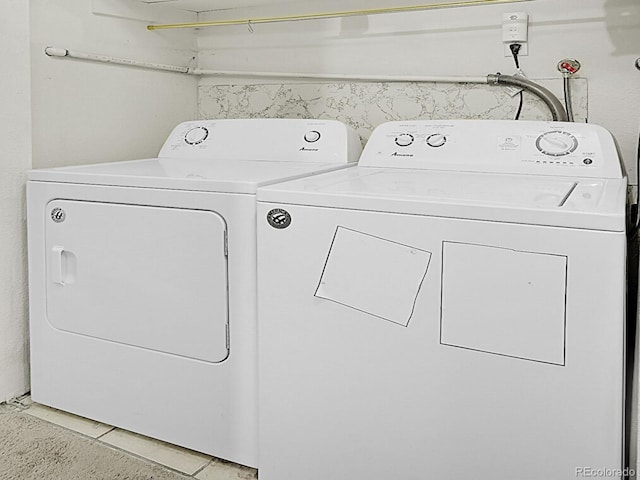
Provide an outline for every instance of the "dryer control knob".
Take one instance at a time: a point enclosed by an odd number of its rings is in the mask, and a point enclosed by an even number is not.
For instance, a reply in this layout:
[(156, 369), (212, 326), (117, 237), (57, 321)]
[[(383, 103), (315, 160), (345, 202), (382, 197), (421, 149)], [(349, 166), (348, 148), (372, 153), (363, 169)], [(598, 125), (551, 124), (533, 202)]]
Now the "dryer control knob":
[(431, 147), (437, 148), (442, 146), (446, 143), (447, 139), (444, 134), (435, 133), (430, 135), (429, 135), (426, 140), (426, 144)]
[(404, 133), (399, 135), (395, 138), (395, 144), (401, 147), (405, 147), (411, 145), (414, 141), (414, 136), (408, 133)]
[(196, 145), (201, 143), (207, 138), (209, 133), (206, 127), (195, 127), (191, 129), (185, 134), (184, 139), (187, 144), (192, 145)]
[(309, 143), (313, 143), (319, 140), (321, 136), (320, 132), (316, 131), (317, 130), (313, 130), (308, 132), (304, 134), (304, 140)]

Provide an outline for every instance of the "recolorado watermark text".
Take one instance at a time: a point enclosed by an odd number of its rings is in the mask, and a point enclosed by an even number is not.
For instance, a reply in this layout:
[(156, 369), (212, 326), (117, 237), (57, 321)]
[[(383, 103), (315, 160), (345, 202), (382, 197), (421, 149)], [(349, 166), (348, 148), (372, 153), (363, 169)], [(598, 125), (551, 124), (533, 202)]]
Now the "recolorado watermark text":
[(612, 479), (628, 478), (636, 474), (635, 470), (627, 467), (623, 469), (617, 468), (608, 468), (586, 467), (576, 467), (575, 476), (581, 478), (614, 478)]

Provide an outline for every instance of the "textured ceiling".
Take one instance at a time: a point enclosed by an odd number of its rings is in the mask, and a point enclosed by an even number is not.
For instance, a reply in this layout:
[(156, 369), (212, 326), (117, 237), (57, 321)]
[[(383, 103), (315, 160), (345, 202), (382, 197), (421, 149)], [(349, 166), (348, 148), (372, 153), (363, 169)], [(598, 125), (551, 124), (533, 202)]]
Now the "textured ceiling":
[(292, 3), (294, 0), (219, 0), (137, 0), (147, 4), (160, 4), (177, 8), (177, 9), (193, 11), (197, 12), (228, 9), (271, 4), (272, 5), (284, 3)]

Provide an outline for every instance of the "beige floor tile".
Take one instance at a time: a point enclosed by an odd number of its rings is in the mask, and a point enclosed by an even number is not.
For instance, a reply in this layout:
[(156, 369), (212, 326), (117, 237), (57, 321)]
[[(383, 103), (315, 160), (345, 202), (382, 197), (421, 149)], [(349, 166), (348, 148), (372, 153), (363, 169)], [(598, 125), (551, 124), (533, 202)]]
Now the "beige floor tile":
[(195, 476), (196, 479), (201, 480), (251, 480), (257, 478), (257, 470), (252, 468), (242, 466), (217, 460), (214, 460)]
[(115, 429), (102, 437), (99, 440), (111, 445), (161, 464), (187, 474), (191, 475), (210, 462), (212, 456), (209, 456), (150, 438), (119, 429)]
[(52, 423), (91, 437), (96, 438), (112, 430), (114, 427), (69, 413), (39, 404), (33, 403), (23, 412), (25, 413)]

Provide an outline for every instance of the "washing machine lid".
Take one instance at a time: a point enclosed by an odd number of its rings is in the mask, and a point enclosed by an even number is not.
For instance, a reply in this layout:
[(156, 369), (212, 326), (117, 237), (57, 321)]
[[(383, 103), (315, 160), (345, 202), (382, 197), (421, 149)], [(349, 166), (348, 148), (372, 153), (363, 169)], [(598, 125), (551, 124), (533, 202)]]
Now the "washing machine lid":
[(255, 194), (257, 187), (343, 168), (354, 165), (353, 163), (314, 162), (299, 163), (288, 161), (248, 160), (218, 160), (214, 162), (204, 158), (155, 158), (139, 160), (55, 168), (32, 170), (28, 172), (29, 180), (53, 182), (132, 187), (155, 188), (232, 193)]
[(257, 200), (263, 202), (315, 206), (410, 214), (539, 225), (581, 228), (623, 232), (625, 227), (626, 178), (606, 179), (452, 172), (362, 167), (357, 167), (316, 177), (266, 187), (258, 189)]

